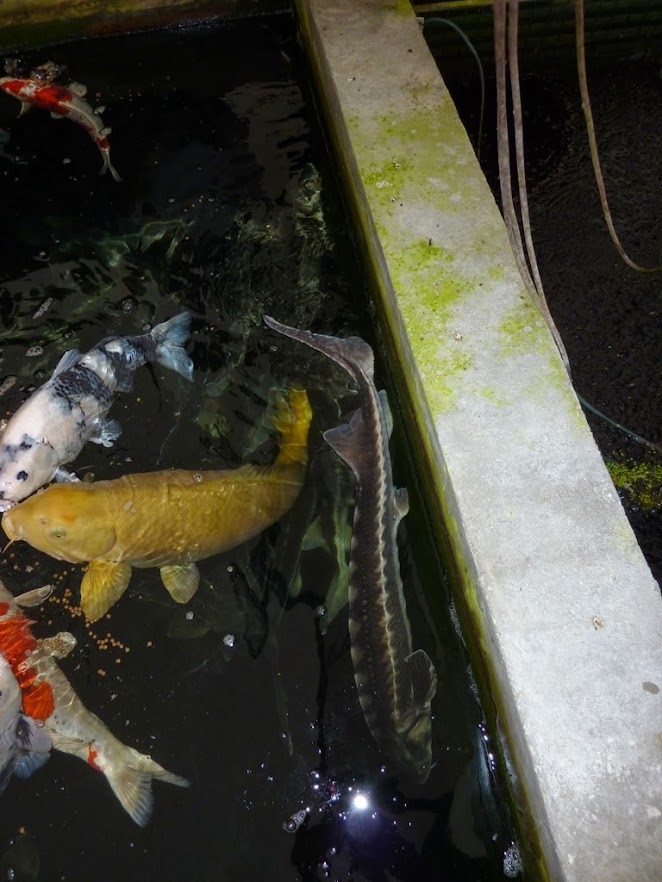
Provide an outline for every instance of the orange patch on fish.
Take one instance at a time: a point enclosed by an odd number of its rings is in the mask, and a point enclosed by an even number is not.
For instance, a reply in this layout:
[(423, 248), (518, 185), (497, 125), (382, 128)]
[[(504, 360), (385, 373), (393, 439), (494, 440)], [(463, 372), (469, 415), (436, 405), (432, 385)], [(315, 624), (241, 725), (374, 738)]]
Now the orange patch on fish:
[[(0, 621), (0, 652), (8, 662), (23, 694), (23, 710), (26, 715), (38, 720), (46, 720), (54, 711), (54, 701), (51, 687), (45, 682), (35, 683), (37, 673), (28, 663), (29, 654), (37, 647), (37, 641), (31, 633), (29, 620), (22, 616), (13, 616)], [(9, 606), (3, 602), (0, 607), (5, 607), (6, 612)]]

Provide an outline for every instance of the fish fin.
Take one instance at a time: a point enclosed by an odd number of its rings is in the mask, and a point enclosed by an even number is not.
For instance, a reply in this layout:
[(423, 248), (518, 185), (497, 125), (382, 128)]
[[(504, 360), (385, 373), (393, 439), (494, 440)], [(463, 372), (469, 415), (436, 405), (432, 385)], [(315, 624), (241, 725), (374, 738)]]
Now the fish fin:
[(436, 691), (437, 681), (436, 671), (430, 658), (424, 650), (419, 649), (406, 658), (411, 682), (414, 702), (421, 707), (432, 700)]
[(64, 119), (64, 115), (61, 113), (56, 112), (52, 111), (54, 112), (50, 112), (50, 117), (55, 120), (59, 120)]
[(23, 593), (14, 598), (17, 605), (24, 608), (29, 608), (41, 605), (52, 593), (54, 589), (54, 585), (46, 585)]
[[(116, 182), (121, 182), (122, 179), (119, 173), (110, 160), (110, 156), (108, 147), (101, 147), (99, 144), (99, 148), (102, 154), (103, 164), (99, 174), (103, 175), (107, 171), (109, 171), (111, 175)], [(107, 129), (107, 133), (111, 132)]]
[(19, 714), (16, 731), (16, 735), (21, 749), (31, 752), (48, 752), (51, 748), (51, 741), (49, 737), (42, 726), (37, 724), (35, 720), (23, 713)]
[(42, 752), (36, 753), (30, 752), (20, 753), (16, 759), (13, 771), (16, 776), (20, 779), (27, 779), (36, 771), (46, 763), (50, 756), (50, 752)]
[(156, 326), (150, 332), (156, 344), (156, 353), (158, 363), (167, 368), (175, 371), (185, 378), (191, 381), (193, 377), (193, 363), (183, 347), (189, 336), (191, 317), (188, 312), (184, 312)]
[(164, 585), (174, 600), (178, 603), (187, 603), (194, 595), (198, 589), (200, 578), (199, 570), (195, 564), (189, 564), (187, 565), (169, 565), (160, 567), (160, 574)]
[(105, 447), (111, 447), (114, 441), (121, 435), (122, 431), (120, 423), (115, 419), (106, 420), (96, 417), (94, 421), (94, 431), (89, 440), (94, 443), (102, 445)]
[(370, 381), (374, 375), (374, 354), (368, 343), (361, 338), (357, 337), (340, 338), (312, 333), (284, 325), (267, 315), (263, 315), (263, 320), (268, 327), (286, 336), (303, 343), (314, 349), (321, 352), (344, 368), (351, 374), (353, 365), (357, 365)]
[(382, 389), (378, 391), (378, 397), (382, 412), (386, 429), (386, 436), (389, 440), (393, 431), (393, 418), (386, 391)]
[(322, 548), (328, 548), (328, 544), (324, 535), (319, 515), (308, 527), (302, 539), (301, 548), (303, 552)]
[(81, 353), (76, 349), (72, 349), (65, 352), (61, 357), (52, 374), (51, 379), (55, 378), (71, 368), (81, 360)]
[(54, 480), (59, 483), (80, 483), (80, 479), (73, 472), (69, 472), (58, 465), (53, 475)]
[(394, 510), (397, 524), (409, 513), (409, 504), (407, 488), (394, 488)]
[(69, 632), (60, 632), (56, 635), (48, 638), (43, 638), (38, 641), (40, 647), (51, 656), (57, 658), (65, 658), (74, 649), (77, 644), (76, 638)]
[(124, 746), (124, 751), (118, 762), (110, 765), (104, 771), (112, 789), (124, 808), (137, 825), (144, 827), (152, 815), (153, 799), (151, 787), (152, 778), (181, 787), (189, 787), (188, 779), (170, 773), (149, 757), (130, 747)]
[(349, 424), (344, 424), (324, 432), (323, 436), (325, 440), (332, 448), (352, 469), (356, 477), (359, 478), (362, 470), (362, 458), (365, 448), (361, 438), (365, 431), (365, 425), (362, 412), (359, 408), (353, 415)]
[(91, 562), (81, 584), (81, 607), (88, 621), (95, 621), (102, 617), (119, 599), (127, 588), (131, 577), (132, 568), (127, 562), (117, 563), (96, 560)]
[(33, 109), (34, 105), (27, 101), (21, 101), (21, 108), (18, 117), (24, 116), (28, 112)]
[(85, 97), (87, 93), (87, 86), (79, 82), (71, 82), (65, 87), (75, 95), (81, 98)]

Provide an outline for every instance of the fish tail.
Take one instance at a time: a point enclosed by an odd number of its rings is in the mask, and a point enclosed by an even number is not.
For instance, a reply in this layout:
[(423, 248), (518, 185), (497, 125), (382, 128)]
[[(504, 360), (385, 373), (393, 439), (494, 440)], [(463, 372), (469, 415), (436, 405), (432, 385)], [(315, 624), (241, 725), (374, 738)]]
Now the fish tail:
[(281, 436), (281, 447), (276, 461), (277, 465), (287, 461), (307, 463), (307, 444), (310, 425), (312, 418), (312, 411), (306, 390), (289, 387), (287, 399), (281, 395), (277, 401), (273, 420), (273, 424)]
[(189, 780), (169, 772), (149, 757), (125, 745), (122, 754), (112, 766), (104, 770), (113, 791), (128, 814), (141, 827), (145, 826), (151, 817), (153, 807), (152, 780), (157, 779), (181, 787), (189, 787)]
[(192, 361), (184, 349), (184, 345), (189, 337), (191, 317), (189, 313), (183, 312), (167, 321), (155, 326), (151, 332), (151, 336), (155, 347), (155, 357), (159, 364), (178, 373), (185, 378), (191, 381), (193, 377), (193, 365)]
[(101, 151), (103, 159), (103, 165), (100, 174), (105, 174), (106, 171), (109, 171), (111, 175), (116, 182), (122, 182), (122, 179), (119, 173), (110, 160), (109, 150), (101, 148)]

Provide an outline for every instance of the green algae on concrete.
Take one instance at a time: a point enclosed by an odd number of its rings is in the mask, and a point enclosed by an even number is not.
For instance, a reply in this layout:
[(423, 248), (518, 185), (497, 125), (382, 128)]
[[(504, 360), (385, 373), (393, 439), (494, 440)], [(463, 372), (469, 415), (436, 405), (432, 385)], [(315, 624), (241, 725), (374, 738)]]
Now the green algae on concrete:
[(662, 504), (662, 463), (609, 461), (606, 464), (612, 480), (617, 488), (625, 493), (629, 501), (645, 512), (652, 512), (660, 508)]

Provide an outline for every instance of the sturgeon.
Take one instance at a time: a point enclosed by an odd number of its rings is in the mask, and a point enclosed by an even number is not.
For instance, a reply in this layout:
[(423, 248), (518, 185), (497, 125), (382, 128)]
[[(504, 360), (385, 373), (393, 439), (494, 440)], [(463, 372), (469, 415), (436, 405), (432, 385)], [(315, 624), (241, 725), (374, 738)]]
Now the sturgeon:
[(358, 696), (367, 725), (376, 742), (398, 765), (422, 782), (428, 778), (431, 767), (431, 702), (436, 690), (436, 671), (427, 653), (420, 648), (414, 652), (397, 552), (397, 531), (400, 521), (408, 512), (407, 489), (394, 489), (389, 444), (393, 423), (385, 391), (378, 392), (374, 383), (374, 353), (362, 338), (351, 337), (344, 339), (316, 334), (286, 326), (265, 315), (264, 320), (268, 327), (322, 353), (344, 368), (358, 387), (359, 407), (348, 423), (326, 431), (322, 437), (352, 469), (357, 483), (349, 567), (348, 607), (351, 653)]

